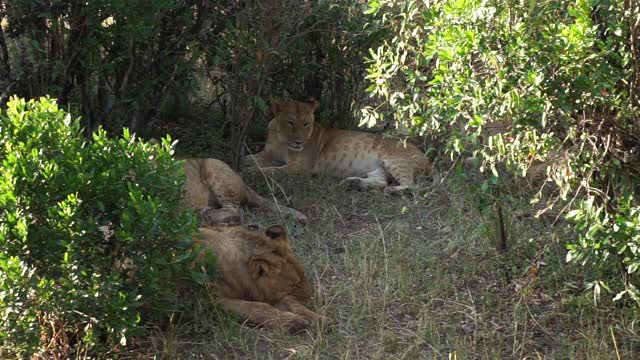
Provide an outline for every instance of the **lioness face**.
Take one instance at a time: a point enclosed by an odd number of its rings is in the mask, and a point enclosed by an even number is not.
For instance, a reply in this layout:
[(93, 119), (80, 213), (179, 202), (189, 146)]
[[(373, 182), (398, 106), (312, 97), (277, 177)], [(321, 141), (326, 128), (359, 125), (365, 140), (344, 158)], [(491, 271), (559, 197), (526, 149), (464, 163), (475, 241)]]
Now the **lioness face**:
[(306, 302), (311, 298), (312, 294), (311, 287), (305, 277), (304, 269), (295, 256), (289, 242), (286, 231), (282, 226), (276, 225), (266, 229), (265, 234), (273, 247), (270, 253), (254, 256), (250, 259), (249, 266), (250, 272), (257, 286), (263, 294), (269, 294), (270, 299), (266, 300), (276, 302), (287, 296), (292, 296), (301, 302)]
[(286, 134), (288, 149), (294, 152), (299, 152), (303, 150), (306, 142), (312, 135), (314, 126), (314, 112), (317, 108), (319, 104), (314, 98), (308, 102), (286, 101), (278, 99), (272, 99), (272, 111), (281, 133)]

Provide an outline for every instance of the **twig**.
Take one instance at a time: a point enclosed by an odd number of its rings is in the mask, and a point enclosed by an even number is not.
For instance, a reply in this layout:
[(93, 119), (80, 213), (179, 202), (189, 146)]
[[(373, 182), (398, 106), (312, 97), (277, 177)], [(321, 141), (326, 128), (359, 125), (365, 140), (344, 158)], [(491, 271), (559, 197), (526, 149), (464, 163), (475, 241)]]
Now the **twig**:
[(17, 81), (14, 81), (10, 83), (9, 84), (5, 89), (0, 97), (0, 107), (4, 106), (4, 105), (8, 98), (12, 87), (16, 82)]
[(616, 355), (618, 360), (621, 360), (621, 358), (617, 344), (617, 343), (613, 329), (613, 327), (610, 327), (611, 336), (612, 338), (616, 353)]
[[(378, 218), (374, 213), (374, 217), (379, 230), (381, 239), (382, 239), (383, 249), (384, 258), (385, 274), (385, 294), (387, 293), (388, 289), (389, 278), (388, 265), (388, 257), (385, 238), (384, 233)], [(385, 308), (386, 306), (386, 296), (385, 295), (383, 300), (385, 303)]]
[(80, 315), (89, 319), (92, 323), (97, 324), (99, 323), (99, 320), (92, 316), (88, 315), (76, 310), (71, 310), (74, 312)]

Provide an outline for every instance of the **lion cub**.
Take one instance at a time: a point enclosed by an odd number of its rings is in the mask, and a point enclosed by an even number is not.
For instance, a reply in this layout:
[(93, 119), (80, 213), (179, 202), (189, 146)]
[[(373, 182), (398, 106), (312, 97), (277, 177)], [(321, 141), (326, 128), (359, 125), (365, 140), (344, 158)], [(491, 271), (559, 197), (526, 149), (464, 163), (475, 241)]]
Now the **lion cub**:
[[(420, 174), (429, 174), (432, 169), (431, 161), (415, 146), (401, 143), (398, 139), (384, 138), (377, 134), (357, 131), (334, 129), (326, 129), (314, 122), (314, 112), (319, 104), (315, 99), (309, 102), (287, 101), (273, 99), (271, 105), (274, 118), (269, 124), (267, 141), (264, 151), (248, 158), (250, 167), (254, 162), (264, 172), (270, 175), (300, 173), (307, 174), (318, 174), (322, 173), (341, 178), (365, 190), (372, 189), (383, 190), (387, 192), (399, 192), (412, 187), (414, 177)], [(394, 180), (398, 185), (389, 186)]]
[(216, 269), (219, 275), (209, 282), (216, 293), (218, 302), (225, 310), (238, 314), (243, 321), (274, 328), (283, 328), (293, 333), (299, 332), (309, 326), (312, 321), (328, 321), (328, 318), (307, 309), (302, 303), (309, 301), (312, 296), (312, 289), (305, 277), (304, 269), (293, 253), (286, 231), (282, 226), (275, 225), (270, 227), (262, 234), (253, 233), (240, 227), (223, 227), (201, 228), (199, 233), (194, 236), (194, 250), (196, 254), (196, 263), (206, 267), (206, 251), (210, 250), (217, 258)]
[(240, 205), (259, 206), (274, 211), (279, 211), (293, 215), (298, 221), (305, 222), (306, 216), (300, 212), (266, 199), (259, 195), (245, 183), (239, 175), (225, 163), (219, 160), (210, 158), (186, 158), (184, 168), (186, 174), (185, 193), (185, 199), (193, 209), (200, 211), (201, 225), (240, 225)]

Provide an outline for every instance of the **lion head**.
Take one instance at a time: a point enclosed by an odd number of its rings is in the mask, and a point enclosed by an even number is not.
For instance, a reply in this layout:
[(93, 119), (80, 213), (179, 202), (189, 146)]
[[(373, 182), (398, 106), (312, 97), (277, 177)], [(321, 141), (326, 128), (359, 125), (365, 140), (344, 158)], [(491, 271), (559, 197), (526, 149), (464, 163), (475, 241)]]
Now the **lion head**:
[(280, 134), (283, 134), (289, 149), (294, 152), (299, 152), (303, 150), (306, 142), (312, 136), (314, 128), (314, 111), (318, 108), (319, 104), (318, 100), (312, 99), (307, 102), (289, 101), (278, 99), (272, 99), (271, 104), (271, 108), (274, 115), (274, 120)]
[(287, 296), (292, 296), (301, 302), (306, 302), (312, 297), (312, 289), (306, 279), (304, 269), (293, 253), (286, 231), (281, 225), (275, 225), (268, 228), (264, 234), (265, 241), (266, 246), (249, 259), (248, 270), (258, 291), (267, 302), (276, 302)]
[[(285, 229), (279, 225), (270, 226), (264, 233), (256, 233), (241, 227), (216, 227), (202, 228), (193, 236), (195, 260), (189, 267), (199, 266), (208, 276), (208, 267), (213, 264), (221, 276), (211, 279), (220, 297), (241, 299), (275, 304), (286, 298), (292, 297), (300, 302), (307, 302), (312, 296), (312, 289), (305, 276), (304, 268), (297, 259), (294, 254)], [(210, 255), (214, 257), (218, 261), (211, 261)]]

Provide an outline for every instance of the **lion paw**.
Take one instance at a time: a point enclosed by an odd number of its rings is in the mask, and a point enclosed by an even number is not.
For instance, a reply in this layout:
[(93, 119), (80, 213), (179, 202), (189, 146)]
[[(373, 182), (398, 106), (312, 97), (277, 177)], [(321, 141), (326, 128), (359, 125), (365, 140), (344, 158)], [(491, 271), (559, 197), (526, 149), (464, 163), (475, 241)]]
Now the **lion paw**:
[(294, 210), (293, 212), (293, 216), (297, 219), (296, 220), (302, 224), (306, 224), (307, 222), (307, 218), (303, 213)]
[(206, 207), (200, 210), (199, 216), (200, 220), (200, 226), (236, 226), (240, 225), (241, 221), (241, 214), (239, 208), (230, 206), (231, 207), (214, 208), (210, 207)]
[(327, 328), (335, 324), (335, 322), (332, 318), (325, 316), (321, 316), (317, 318), (316, 317), (315, 322), (320, 325), (321, 328)]
[(292, 335), (295, 335), (300, 333), (307, 329), (309, 326), (309, 322), (306, 320), (302, 318), (296, 318), (288, 321), (285, 326), (286, 330)]
[(384, 189), (384, 194), (387, 195), (399, 195), (406, 192), (410, 191), (410, 189), (408, 186), (404, 186), (400, 185), (401, 186), (389, 186)]
[(348, 190), (354, 190), (361, 191), (365, 190), (365, 188), (362, 179), (357, 177), (350, 177), (343, 180), (339, 183), (339, 186), (346, 186)]

